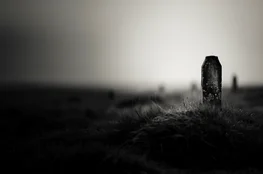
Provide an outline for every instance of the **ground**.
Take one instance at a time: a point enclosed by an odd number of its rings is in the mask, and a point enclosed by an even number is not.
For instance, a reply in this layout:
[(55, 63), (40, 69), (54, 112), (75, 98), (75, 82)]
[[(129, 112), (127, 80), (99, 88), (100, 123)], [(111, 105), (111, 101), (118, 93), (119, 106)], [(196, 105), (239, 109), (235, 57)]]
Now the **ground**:
[(35, 173), (72, 173), (85, 173), (94, 170), (94, 173), (178, 173), (193, 172), (208, 173), (215, 172), (219, 173), (236, 172), (261, 173), (262, 169), (253, 155), (262, 154), (263, 136), (262, 126), (263, 122), (263, 87), (252, 88), (247, 87), (240, 89), (235, 93), (228, 89), (224, 89), (222, 93), (223, 102), (223, 110), (219, 111), (201, 106), (201, 91), (185, 91), (163, 95), (155, 93), (140, 94), (116, 93), (112, 95), (112, 90), (40, 88), (31, 88), (3, 89), (1, 93), (1, 135), (2, 139), (1, 144), (1, 162), (7, 166), (11, 166), (9, 170), (17, 169)]

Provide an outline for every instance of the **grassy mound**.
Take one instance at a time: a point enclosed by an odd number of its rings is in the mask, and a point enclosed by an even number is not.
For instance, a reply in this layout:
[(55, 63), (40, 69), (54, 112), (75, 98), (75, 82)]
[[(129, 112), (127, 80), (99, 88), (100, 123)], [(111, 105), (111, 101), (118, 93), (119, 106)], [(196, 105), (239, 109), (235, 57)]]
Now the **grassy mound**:
[(99, 141), (115, 146), (119, 149), (131, 152), (136, 155), (145, 156), (146, 158), (165, 165), (178, 168), (187, 169), (233, 169), (233, 170), (252, 167), (261, 168), (260, 159), (263, 154), (263, 133), (262, 124), (256, 121), (259, 116), (242, 110), (226, 107), (220, 110), (214, 108), (197, 105), (193, 107), (178, 111), (178, 109), (164, 109), (156, 104), (152, 104), (150, 110), (137, 109), (119, 112), (119, 118), (103, 125), (97, 125), (104, 132), (95, 138), (100, 137)]
[[(163, 112), (158, 114), (145, 122), (141, 122), (141, 119), (131, 117), (128, 123), (140, 124), (126, 136), (127, 138), (125, 147), (131, 149), (140, 154), (146, 154), (148, 158), (167, 164), (181, 168), (216, 168), (225, 169), (245, 167), (260, 167), (260, 158), (263, 154), (262, 148), (263, 142), (263, 130), (261, 125), (255, 121), (252, 114), (239, 110), (235, 110), (223, 109), (222, 111), (212, 108), (200, 107), (194, 110), (182, 112)], [(127, 117), (125, 121), (119, 123), (119, 136), (127, 127)], [(141, 115), (141, 118), (150, 118), (147, 116)]]
[(20, 164), (22, 168), (31, 172), (42, 171), (42, 173), (65, 173), (72, 172), (83, 173), (94, 171), (93, 173), (165, 173), (178, 173), (179, 171), (200, 170), (214, 169), (219, 170), (237, 170), (253, 168), (262, 169), (260, 159), (263, 154), (263, 133), (262, 124), (257, 121), (260, 116), (242, 110), (226, 107), (220, 110), (214, 108), (197, 105), (186, 108), (163, 108), (155, 103), (147, 104), (147, 110), (145, 106), (123, 109), (118, 109), (112, 110), (105, 116), (110, 118), (95, 121), (87, 128), (76, 129), (72, 130), (68, 129), (50, 131), (42, 136), (20, 144), (15, 148), (15, 152), (10, 153), (7, 161), (16, 161), (16, 164)]

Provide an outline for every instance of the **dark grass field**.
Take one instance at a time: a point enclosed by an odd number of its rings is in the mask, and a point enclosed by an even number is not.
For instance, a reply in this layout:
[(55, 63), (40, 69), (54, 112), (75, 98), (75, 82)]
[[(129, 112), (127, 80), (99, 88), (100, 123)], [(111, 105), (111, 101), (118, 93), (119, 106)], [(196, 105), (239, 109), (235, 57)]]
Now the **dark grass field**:
[(241, 88), (237, 93), (233, 93), (226, 89), (223, 93), (223, 110), (218, 110), (200, 104), (200, 93), (192, 94), (187, 92), (166, 96), (116, 93), (114, 100), (108, 94), (108, 90), (68, 90), (39, 88), (35, 89), (1, 90), (1, 119), (0, 123), (1, 135), (1, 158), (2, 170), (7, 169), (10, 173), (14, 171), (33, 173), (99, 173), (142, 174), (151, 173), (155, 174), (198, 173), (262, 173), (263, 139), (263, 102), (262, 98), (263, 88)]

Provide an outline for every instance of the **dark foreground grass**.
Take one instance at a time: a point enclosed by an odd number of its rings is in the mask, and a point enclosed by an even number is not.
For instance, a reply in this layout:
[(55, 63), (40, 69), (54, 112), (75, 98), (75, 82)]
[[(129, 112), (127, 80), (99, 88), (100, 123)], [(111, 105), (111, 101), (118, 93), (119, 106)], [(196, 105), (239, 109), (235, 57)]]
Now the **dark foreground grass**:
[[(113, 119), (101, 120), (97, 120), (87, 128), (75, 129), (60, 129), (53, 125), (57, 129), (52, 129), (46, 133), (24, 141), (16, 142), (12, 151), (7, 152), (1, 157), (6, 166), (14, 166), (8, 170), (16, 169), (33, 173), (119, 173), (123, 174), (128, 173), (192, 173), (203, 172), (213, 173), (214, 170), (220, 173), (262, 173), (262, 167), (261, 159), (263, 155), (263, 133), (262, 124), (257, 121), (257, 115), (237, 109), (226, 107), (221, 110), (197, 105), (184, 110), (175, 108), (165, 109), (154, 103), (148, 105), (147, 109), (138, 107), (112, 110), (106, 116), (114, 115)], [(3, 153), (6, 150), (2, 148)]]

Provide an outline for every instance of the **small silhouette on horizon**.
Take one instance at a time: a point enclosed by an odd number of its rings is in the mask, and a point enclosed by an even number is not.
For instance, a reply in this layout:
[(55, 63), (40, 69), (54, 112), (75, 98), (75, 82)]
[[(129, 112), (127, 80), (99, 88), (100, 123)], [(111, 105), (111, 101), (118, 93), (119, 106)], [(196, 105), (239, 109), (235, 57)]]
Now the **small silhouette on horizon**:
[(192, 82), (191, 87), (191, 92), (195, 92), (198, 91), (198, 88), (196, 83), (194, 82)]
[(108, 93), (108, 97), (110, 100), (114, 100), (115, 98), (115, 94), (114, 90), (110, 90)]
[(161, 85), (159, 85), (158, 89), (158, 93), (161, 94), (163, 94), (165, 91), (165, 87), (162, 83)]
[(238, 75), (234, 74), (232, 80), (232, 92), (237, 92), (238, 88), (237, 80), (237, 76)]

